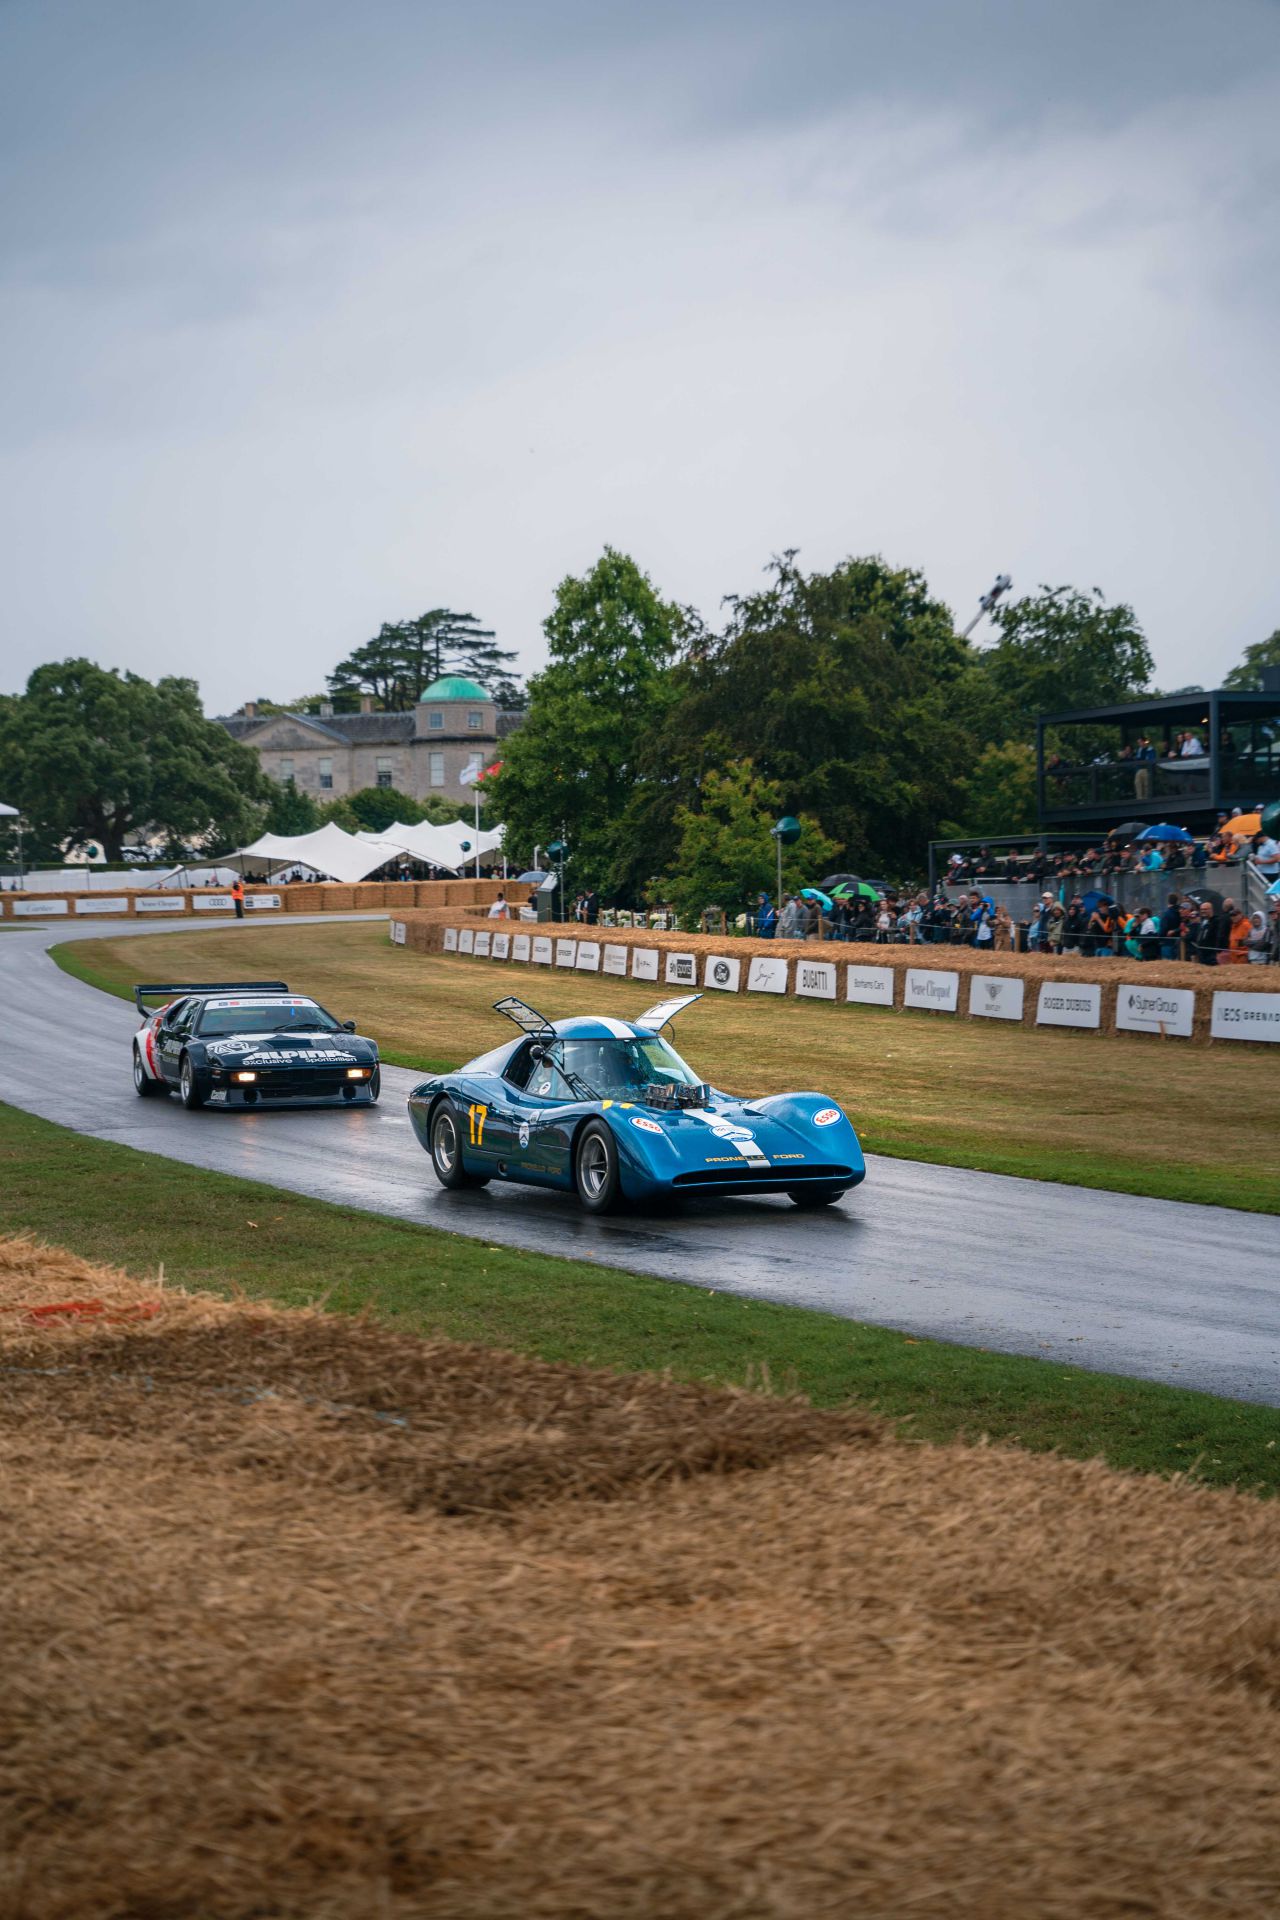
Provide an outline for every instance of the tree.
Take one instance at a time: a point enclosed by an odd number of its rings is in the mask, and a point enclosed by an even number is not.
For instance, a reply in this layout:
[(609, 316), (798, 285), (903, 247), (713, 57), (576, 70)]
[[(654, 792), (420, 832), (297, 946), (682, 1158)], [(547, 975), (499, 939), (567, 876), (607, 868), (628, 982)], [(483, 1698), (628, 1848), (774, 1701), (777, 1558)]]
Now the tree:
[(392, 787), (382, 788), (376, 787), (357, 790), (344, 798), (346, 810), (358, 821), (359, 829), (379, 834), (396, 821), (408, 825), (417, 824), (424, 816), (419, 803), (412, 797)]
[(203, 715), (195, 682), (167, 677), (154, 684), (139, 676), (101, 668), (85, 658), (37, 668), (23, 692), (0, 708), (0, 757), (15, 793), (7, 796), (22, 808), (38, 835), (69, 849), (97, 840), (110, 860), (120, 860), (126, 837), (144, 829), (207, 847), (241, 844), (257, 833), (261, 803), (273, 793), (254, 753)]
[(547, 668), (530, 682), (528, 715), (522, 727), (505, 742), (502, 768), (486, 782), (486, 793), (507, 825), (508, 845), (527, 854), (566, 834), (574, 858), (573, 879), (610, 890), (630, 882), (637, 850), (620, 831), (637, 773), (637, 743), (657, 725), (672, 692), (668, 669), (691, 622), (686, 611), (662, 599), (632, 558), (608, 547), (587, 575), (565, 578), (557, 588), (554, 609), (544, 623), (550, 658)]
[(914, 570), (894, 570), (878, 557), (847, 560), (827, 574), (804, 574), (788, 552), (770, 564), (770, 582), (761, 593), (732, 597), (725, 633), (692, 652), (673, 677), (678, 692), (666, 717), (664, 736), (641, 755), (653, 789), (634, 801), (633, 813), (650, 806), (650, 833), (662, 840), (664, 802), (688, 807), (706, 769), (746, 758), (780, 790), (782, 809), (798, 815), (807, 808), (855, 868), (894, 875), (917, 867), (940, 816), (954, 814), (961, 783), (976, 747), (960, 711), (961, 690), (970, 668), (970, 652), (954, 633), (951, 615)]
[(1280, 667), (1280, 627), (1265, 639), (1246, 647), (1241, 662), (1227, 673), (1222, 686), (1243, 691), (1262, 690), (1262, 669)]
[(1111, 705), (1139, 696), (1148, 686), (1153, 669), (1152, 656), (1131, 607), (1123, 604), (1108, 607), (1097, 588), (1087, 594), (1062, 585), (996, 608), (993, 617), (1001, 636), (995, 645), (978, 656), (978, 672), (990, 698), (989, 737), (1031, 740), (1037, 716), (1045, 713)]
[(294, 779), (290, 776), (278, 786), (269, 801), (263, 831), (284, 837), (305, 834), (313, 831), (322, 824), (318, 807), (310, 795), (297, 789)]
[[(776, 845), (769, 831), (782, 811), (781, 787), (758, 776), (748, 759), (723, 771), (712, 770), (703, 779), (697, 809), (680, 805), (674, 818), (679, 838), (675, 859), (663, 882), (664, 897), (672, 902), (685, 925), (695, 925), (704, 907), (718, 905), (731, 915), (746, 908), (760, 891), (772, 892), (776, 884)], [(804, 816), (801, 840), (784, 850), (784, 887), (790, 891), (825, 874), (837, 849), (811, 816)]]
[(939, 823), (938, 838), (997, 838), (1036, 831), (1038, 817), (1035, 750), (1025, 742), (1008, 741), (985, 746), (961, 786), (958, 819)]
[(353, 700), (361, 693), (371, 693), (387, 711), (404, 711), (413, 706), (428, 685), (448, 672), (456, 672), (478, 680), (495, 698), (500, 687), (504, 695), (520, 695), (510, 671), (516, 653), (496, 645), (494, 631), (482, 628), (474, 615), (438, 607), (409, 620), (381, 625), (378, 635), (354, 650), (327, 678), (334, 702)]

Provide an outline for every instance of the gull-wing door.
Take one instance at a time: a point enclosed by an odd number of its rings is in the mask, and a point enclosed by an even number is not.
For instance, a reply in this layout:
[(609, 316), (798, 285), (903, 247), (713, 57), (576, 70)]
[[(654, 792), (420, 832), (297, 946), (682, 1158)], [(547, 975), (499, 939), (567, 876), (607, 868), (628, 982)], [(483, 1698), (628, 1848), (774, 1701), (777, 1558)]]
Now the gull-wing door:
[(553, 1024), (535, 1009), (517, 997), (509, 996), (494, 1004), (494, 1009), (513, 1021), (527, 1035), (543, 1035), (550, 1039), (555, 1037)]
[(691, 995), (666, 1000), (658, 1003), (643, 1013), (635, 1017), (635, 1024), (657, 1032), (685, 1008), (703, 997), (700, 992)]

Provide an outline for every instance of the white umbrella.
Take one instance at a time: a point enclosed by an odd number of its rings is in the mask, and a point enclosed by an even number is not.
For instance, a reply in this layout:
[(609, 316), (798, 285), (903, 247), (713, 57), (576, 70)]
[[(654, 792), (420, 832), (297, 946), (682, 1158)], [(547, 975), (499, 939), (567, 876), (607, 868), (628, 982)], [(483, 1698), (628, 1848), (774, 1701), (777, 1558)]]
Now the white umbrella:
[(7, 817), (17, 817), (20, 810), (4, 803), (0, 801), (0, 816)]

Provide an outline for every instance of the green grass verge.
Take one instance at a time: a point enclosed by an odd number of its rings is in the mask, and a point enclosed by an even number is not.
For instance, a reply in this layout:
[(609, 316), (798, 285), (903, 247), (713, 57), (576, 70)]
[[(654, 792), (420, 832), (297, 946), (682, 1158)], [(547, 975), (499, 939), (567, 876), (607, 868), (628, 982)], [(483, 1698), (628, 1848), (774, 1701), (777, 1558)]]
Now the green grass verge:
[(909, 1422), (908, 1435), (934, 1441), (979, 1435), (1154, 1473), (1186, 1472), (1202, 1482), (1274, 1492), (1280, 1479), (1279, 1424), (1275, 1410), (1038, 1361), (926, 1341), (815, 1312), (715, 1293), (596, 1265), (501, 1247), (328, 1204), (82, 1136), (0, 1105), (0, 1230), (32, 1232), (83, 1256), (145, 1274), (162, 1264), (171, 1283), (298, 1304), (321, 1301), (336, 1312), (368, 1309), (402, 1326), (566, 1361), (740, 1384), (763, 1377), (801, 1390), (820, 1406), (853, 1401)]

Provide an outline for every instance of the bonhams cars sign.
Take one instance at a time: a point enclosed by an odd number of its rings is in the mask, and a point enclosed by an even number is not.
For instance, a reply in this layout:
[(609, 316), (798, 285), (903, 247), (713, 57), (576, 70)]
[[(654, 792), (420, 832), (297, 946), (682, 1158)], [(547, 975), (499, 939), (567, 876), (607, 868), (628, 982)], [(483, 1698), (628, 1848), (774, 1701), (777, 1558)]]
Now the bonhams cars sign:
[(869, 967), (850, 964), (846, 968), (846, 1000), (852, 1003), (876, 1004), (891, 1007), (894, 1002), (894, 969), (887, 967)]
[(1213, 992), (1210, 1032), (1211, 1038), (1280, 1042), (1280, 993)]

